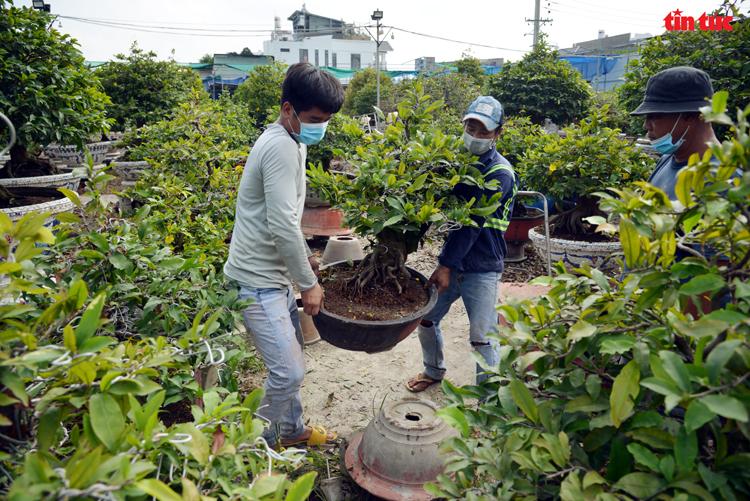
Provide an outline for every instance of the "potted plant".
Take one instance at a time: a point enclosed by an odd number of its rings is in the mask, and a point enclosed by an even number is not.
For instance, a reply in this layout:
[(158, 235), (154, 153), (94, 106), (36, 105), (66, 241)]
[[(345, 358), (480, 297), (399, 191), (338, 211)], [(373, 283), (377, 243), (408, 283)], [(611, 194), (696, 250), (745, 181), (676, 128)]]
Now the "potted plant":
[[(110, 101), (101, 91), (99, 82), (86, 65), (76, 41), (50, 27), (53, 16), (26, 7), (18, 8), (1, 2), (0, 7), (0, 51), (3, 55), (3, 69), (0, 73), (0, 107), (14, 125), (17, 132), (17, 141), (10, 151), (10, 159), (0, 171), (0, 177), (5, 179), (0, 187), (0, 199), (5, 201), (5, 206), (16, 207), (26, 204), (18, 194), (13, 194), (13, 186), (27, 186), (30, 181), (22, 178), (33, 177), (50, 177), (41, 184), (53, 188), (62, 183), (78, 184), (73, 174), (64, 174), (47, 160), (36, 157), (34, 151), (51, 143), (74, 144), (83, 152), (85, 138), (92, 134), (99, 134), (110, 127), (103, 108)], [(10, 133), (3, 123), (0, 127), (0, 143), (7, 144)], [(38, 185), (39, 178), (32, 181)]]
[[(550, 224), (552, 261), (563, 260), (567, 266), (579, 266), (584, 260), (597, 267), (607, 264), (612, 252), (620, 252), (621, 248), (616, 238), (596, 232), (596, 226), (585, 220), (591, 216), (607, 217), (599, 208), (596, 192), (602, 192), (608, 188), (622, 189), (637, 181), (645, 180), (650, 170), (651, 160), (636, 147), (619, 137), (619, 130), (605, 127), (607, 106), (587, 116), (580, 125), (565, 128), (565, 138), (555, 134), (537, 134), (532, 146), (521, 159), (519, 170), (526, 185), (551, 197), (560, 207), (564, 200), (575, 200), (574, 207), (554, 217)], [(532, 228), (529, 236), (540, 254), (545, 256), (544, 235)]]
[[(443, 105), (440, 101), (432, 102), (423, 92), (419, 82), (415, 82), (398, 108), (398, 120), (391, 119), (383, 134), (377, 133), (367, 137), (356, 125), (345, 125), (345, 130), (360, 142), (350, 161), (354, 164), (355, 178), (328, 173), (320, 166), (309, 169), (309, 185), (345, 214), (342, 223), (370, 241), (372, 251), (360, 261), (342, 289), (359, 298), (366, 297), (370, 287), (394, 286), (394, 295), (402, 295), (413, 273), (405, 264), (411, 252), (427, 239), (426, 233), (432, 223), (443, 232), (464, 225), (477, 226), (471, 216), (484, 216), (493, 212), (498, 206), (499, 192), (489, 199), (464, 201), (451, 193), (458, 182), (484, 187), (496, 187), (496, 181), (485, 182), (480, 172), (471, 164), (477, 159), (460, 148), (460, 138), (444, 134), (430, 127), (431, 113)], [(334, 318), (325, 309), (313, 319), (322, 338), (326, 340), (329, 332), (344, 328), (342, 324), (351, 324), (355, 319)], [(404, 319), (412, 313), (419, 318), (409, 318), (409, 325), (415, 328), (421, 316), (414, 312), (405, 312)], [(401, 331), (397, 338), (403, 339), (408, 332)], [(429, 293), (436, 297), (436, 289)], [(385, 122), (386, 117), (377, 110)], [(428, 313), (422, 308), (421, 315)]]

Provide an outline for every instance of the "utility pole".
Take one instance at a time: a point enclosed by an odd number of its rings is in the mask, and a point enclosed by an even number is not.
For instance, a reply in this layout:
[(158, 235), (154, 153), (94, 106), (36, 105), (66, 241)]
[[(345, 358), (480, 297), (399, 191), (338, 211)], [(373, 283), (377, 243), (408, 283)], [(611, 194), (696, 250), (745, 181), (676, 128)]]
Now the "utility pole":
[(535, 14), (534, 19), (525, 19), (526, 22), (534, 22), (533, 37), (533, 48), (535, 49), (538, 44), (539, 36), (540, 24), (550, 22), (551, 24), (552, 19), (540, 19), (541, 0), (535, 0)]
[[(376, 106), (380, 109), (380, 54), (379, 56), (380, 38), (379, 40), (381, 25), (381, 21), (383, 17), (383, 12), (378, 9), (373, 12), (371, 19), (376, 21), (376, 52), (375, 56), (376, 60)], [(376, 127), (379, 123), (379, 118), (376, 112)]]

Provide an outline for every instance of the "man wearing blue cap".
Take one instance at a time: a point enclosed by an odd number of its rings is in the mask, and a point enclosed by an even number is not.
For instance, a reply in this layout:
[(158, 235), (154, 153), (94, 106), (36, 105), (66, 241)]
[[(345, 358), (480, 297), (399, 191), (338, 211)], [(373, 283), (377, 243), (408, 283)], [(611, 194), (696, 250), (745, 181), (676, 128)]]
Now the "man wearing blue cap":
[[(501, 103), (489, 96), (482, 96), (472, 102), (464, 119), (464, 145), (468, 151), (479, 157), (475, 165), (484, 174), (487, 181), (494, 179), (498, 181), (502, 195), (499, 208), (486, 218), (475, 217), (478, 228), (465, 226), (452, 232), (443, 247), (438, 259), (439, 263), (427, 285), (437, 284), (439, 295), (435, 308), (421, 321), (418, 331), (423, 353), (424, 371), (408, 381), (406, 388), (413, 392), (424, 391), (430, 384), (443, 380), (446, 370), (443, 354), (443, 342), (440, 323), (454, 302), (461, 296), (470, 320), (470, 344), (492, 366), (500, 361), (495, 340), (489, 342), (486, 337), (487, 332), (497, 332), (498, 315), (495, 309), (507, 249), (504, 236), (513, 211), (514, 199), (518, 189), (518, 182), (511, 165), (495, 148), (495, 142), (502, 131), (504, 113)], [(480, 200), (483, 195), (488, 199), (497, 191), (459, 184), (454, 192), (459, 198)], [(487, 379), (481, 367), (477, 365), (477, 383)]]

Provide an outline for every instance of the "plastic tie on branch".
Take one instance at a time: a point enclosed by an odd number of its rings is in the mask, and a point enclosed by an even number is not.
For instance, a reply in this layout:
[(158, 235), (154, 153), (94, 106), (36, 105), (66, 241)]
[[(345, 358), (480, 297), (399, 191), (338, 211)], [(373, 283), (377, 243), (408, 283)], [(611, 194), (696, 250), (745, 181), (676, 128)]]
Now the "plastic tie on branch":
[[(268, 475), (272, 474), (272, 469), (273, 461), (290, 464), (294, 469), (305, 457), (308, 451), (301, 449), (286, 449), (282, 452), (278, 452), (268, 445), (267, 441), (263, 437), (259, 437), (254, 440), (252, 444), (242, 444), (237, 447), (238, 453), (241, 449), (249, 452), (253, 452), (266, 455), (268, 459), (267, 461), (268, 467)], [(255, 483), (259, 477), (257, 475), (248, 485), (248, 489), (252, 489)], [(262, 448), (257, 447), (262, 445)]]
[(449, 232), (458, 230), (462, 228), (463, 226), (461, 223), (457, 222), (447, 222), (438, 228), (437, 231), (439, 233), (447, 233)]
[[(172, 438), (168, 441), (173, 444), (184, 444), (189, 442), (193, 439), (191, 435), (186, 433), (175, 433)], [(160, 440), (171, 435), (168, 433), (157, 433), (152, 437), (152, 441)], [(146, 443), (143, 440), (142, 443)]]

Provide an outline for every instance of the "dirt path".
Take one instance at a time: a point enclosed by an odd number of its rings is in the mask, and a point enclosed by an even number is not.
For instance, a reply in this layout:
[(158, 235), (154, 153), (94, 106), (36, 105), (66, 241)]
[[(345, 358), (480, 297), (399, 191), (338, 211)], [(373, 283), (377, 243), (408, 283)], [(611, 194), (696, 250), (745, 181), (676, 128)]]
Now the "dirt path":
[[(342, 350), (323, 341), (305, 348), (307, 371), (301, 390), (306, 422), (332, 429), (345, 438), (358, 430), (363, 429), (380, 409), (383, 403), (414, 395), (406, 389), (406, 381), (423, 370), (421, 347), (416, 332), (389, 351), (373, 354)], [(471, 383), (476, 371), (475, 363), (470, 355), (469, 334), (469, 321), (461, 302), (455, 304), (442, 323), (448, 381), (458, 386)], [(418, 395), (441, 406), (440, 384), (434, 384)]]

